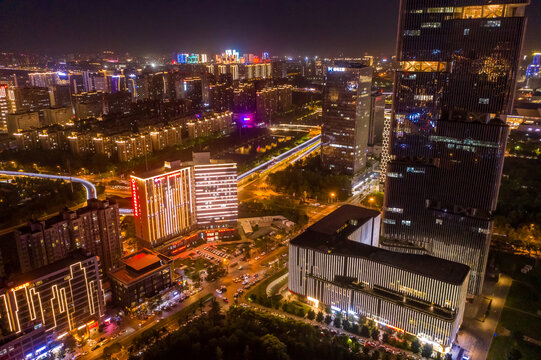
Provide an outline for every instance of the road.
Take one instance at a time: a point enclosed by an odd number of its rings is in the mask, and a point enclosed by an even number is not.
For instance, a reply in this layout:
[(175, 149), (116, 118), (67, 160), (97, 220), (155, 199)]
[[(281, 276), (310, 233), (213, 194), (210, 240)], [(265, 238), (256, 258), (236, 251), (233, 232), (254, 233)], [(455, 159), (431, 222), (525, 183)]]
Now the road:
[(270, 160), (258, 165), (251, 169), (239, 175), (238, 175), (237, 179), (239, 182), (249, 176), (257, 172), (263, 172), (271, 169), (278, 163), (286, 159), (294, 154), (299, 152), (321, 141), (321, 135), (319, 134), (312, 138), (289, 150), (277, 156)]
[(68, 176), (50, 174), (36, 173), (25, 172), (0, 170), (0, 175), (17, 176), (22, 176), (43, 178), (56, 180), (60, 180), (71, 181), (83, 185), (86, 191), (87, 199), (96, 198), (97, 194), (96, 188), (93, 183), (87, 180), (80, 178)]

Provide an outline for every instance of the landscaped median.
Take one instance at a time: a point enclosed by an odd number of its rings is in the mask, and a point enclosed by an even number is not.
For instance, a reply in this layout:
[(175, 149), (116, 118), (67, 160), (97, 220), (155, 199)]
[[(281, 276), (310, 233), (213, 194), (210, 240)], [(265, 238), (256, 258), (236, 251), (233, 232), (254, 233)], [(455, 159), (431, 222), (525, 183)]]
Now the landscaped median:
[(251, 302), (252, 302), (268, 307), (274, 307), (279, 306), (282, 296), (278, 295), (267, 296), (266, 290), (269, 284), (278, 279), (287, 273), (289, 269), (284, 268), (263, 280), (256, 286), (246, 294), (246, 299)]

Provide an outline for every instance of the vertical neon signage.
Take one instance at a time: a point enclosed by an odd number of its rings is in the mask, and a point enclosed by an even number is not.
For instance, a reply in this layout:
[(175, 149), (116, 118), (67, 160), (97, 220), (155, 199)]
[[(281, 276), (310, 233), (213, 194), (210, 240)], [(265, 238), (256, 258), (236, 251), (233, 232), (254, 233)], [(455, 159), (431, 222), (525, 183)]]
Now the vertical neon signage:
[(139, 202), (138, 204), (137, 195), (136, 179), (132, 178), (131, 181), (132, 198), (134, 214), (135, 217), (139, 217), (140, 213)]

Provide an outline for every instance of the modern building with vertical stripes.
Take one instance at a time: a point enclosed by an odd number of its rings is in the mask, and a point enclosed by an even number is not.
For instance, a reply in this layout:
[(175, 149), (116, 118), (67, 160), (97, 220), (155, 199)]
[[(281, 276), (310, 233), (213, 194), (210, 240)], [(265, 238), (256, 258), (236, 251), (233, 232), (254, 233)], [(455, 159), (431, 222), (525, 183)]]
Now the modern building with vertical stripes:
[(229, 163), (213, 161), (209, 158), (197, 156), (199, 154), (194, 154), (194, 163), (193, 167), (195, 196), (196, 218), (198, 228), (203, 229), (211, 229), (235, 227), (237, 222), (238, 216), (237, 177), (237, 167), (236, 163)]
[(77, 331), (81, 334), (98, 328), (98, 322), (105, 314), (105, 300), (100, 276), (99, 261), (97, 257), (85, 254), (80, 248), (63, 259), (36, 270), (15, 276), (6, 287), (0, 290), (0, 327), (2, 331), (2, 338), (0, 342), (0, 359), (41, 359), (70, 332)]
[(289, 243), (289, 290), (317, 304), (321, 303), (330, 306), (333, 310), (356, 317), (365, 316), (398, 332), (405, 332), (417, 336), (422, 342), (432, 344), (437, 351), (447, 351), (455, 339), (463, 317), (470, 270), (468, 266), (426, 255), (402, 254), (377, 247), (379, 232), (379, 212), (351, 205), (344, 205), (313, 225)]
[(132, 199), (136, 236), (143, 241), (144, 246), (151, 248), (166, 240), (182, 234), (195, 228), (196, 223), (195, 210), (195, 203), (193, 199), (193, 170), (191, 166), (184, 166), (179, 162), (166, 162), (163, 168), (139, 175), (131, 175)]
[(428, 254), (440, 258), (464, 263), (472, 269), (468, 293), (475, 296), (482, 291), (493, 224), (502, 172), (508, 130), (504, 120), (511, 110), (526, 23), (525, 10), (530, 0), (401, 0), (397, 41), (397, 59), (401, 67), (395, 74), (393, 97), (392, 122), (389, 137), (389, 162), (382, 167), (386, 169), (384, 207), (381, 246), (387, 249), (407, 253)]
[(209, 153), (194, 153), (194, 162), (182, 163), (180, 161), (166, 162), (163, 168), (138, 175), (131, 175), (132, 198), (135, 222), (136, 236), (143, 241), (144, 246), (151, 248), (196, 229), (216, 229), (236, 226), (238, 214), (237, 183), (237, 170), (236, 163), (230, 163), (211, 161)]

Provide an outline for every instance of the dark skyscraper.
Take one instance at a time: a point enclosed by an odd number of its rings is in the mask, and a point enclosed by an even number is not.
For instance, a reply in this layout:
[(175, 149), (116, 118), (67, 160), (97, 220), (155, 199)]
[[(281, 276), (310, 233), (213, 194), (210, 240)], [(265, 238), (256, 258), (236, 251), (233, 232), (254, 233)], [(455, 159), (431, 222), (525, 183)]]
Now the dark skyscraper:
[(402, 68), (396, 72), (391, 137), (389, 150), (391, 161), (383, 166), (386, 172), (382, 246), (392, 250), (413, 253), (426, 253), (438, 257), (467, 264), (472, 270), (468, 293), (478, 294), (482, 288), (493, 223), (492, 214), (496, 206), (503, 165), (508, 128), (500, 118), (510, 113), (526, 20), (524, 14), (528, 0), (502, 0), (497, 2), (486, 0), (401, 0), (397, 45), (397, 58)]
[(322, 152), (322, 163), (325, 168), (347, 175), (355, 175), (366, 166), (366, 150), (368, 141), (370, 117), (371, 89), (373, 68), (351, 62), (335, 62), (335, 64), (327, 69), (324, 88), (323, 101)]

